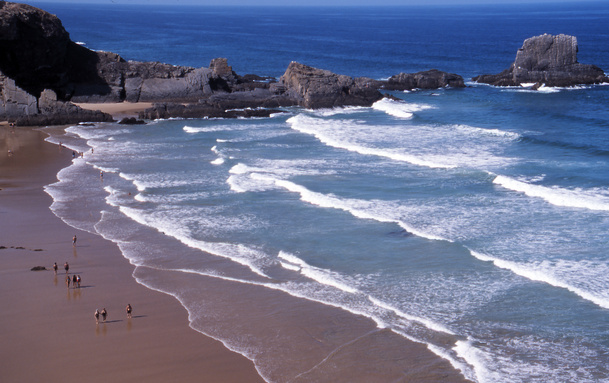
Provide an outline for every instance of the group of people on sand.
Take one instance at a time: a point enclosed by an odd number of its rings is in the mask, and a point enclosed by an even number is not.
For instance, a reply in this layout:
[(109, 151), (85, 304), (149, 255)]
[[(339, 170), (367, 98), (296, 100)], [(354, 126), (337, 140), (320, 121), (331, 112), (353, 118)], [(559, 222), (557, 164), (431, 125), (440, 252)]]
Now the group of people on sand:
[(80, 288), (81, 280), (81, 279), (80, 275), (73, 275), (73, 277), (71, 279), (70, 276), (66, 276), (66, 284), (68, 289), (70, 286), (70, 282), (72, 282), (73, 289), (74, 288)]
[(96, 324), (98, 324), (100, 315), (102, 316), (103, 322), (106, 322), (107, 312), (105, 308), (103, 308), (100, 313), (99, 309), (96, 309), (94, 315), (96, 320)]
[[(101, 309), (103, 310), (96, 309), (94, 315), (96, 322), (97, 325), (99, 322), (100, 314), (104, 323), (105, 323), (108, 314), (106, 308)], [(127, 316), (128, 320), (132, 318), (132, 311), (133, 311), (132, 307), (129, 303), (126, 307)]]
[[(80, 288), (81, 280), (80, 275), (74, 274), (71, 278), (68, 274), (70, 266), (67, 260), (64, 264), (64, 268), (66, 275), (66, 285), (69, 290), (70, 286), (70, 283), (72, 283), (73, 288)], [(106, 308), (101, 309), (103, 310), (96, 309), (94, 314), (96, 321), (98, 325), (100, 316), (102, 317), (102, 321), (105, 323), (108, 314)], [(132, 318), (132, 313), (133, 309), (131, 304), (127, 304), (126, 308), (127, 318), (130, 319)], [(56, 276), (58, 269), (58, 265), (54, 261), (53, 269)], [(74, 235), (72, 239), (73, 246), (75, 246), (77, 241), (76, 235)]]

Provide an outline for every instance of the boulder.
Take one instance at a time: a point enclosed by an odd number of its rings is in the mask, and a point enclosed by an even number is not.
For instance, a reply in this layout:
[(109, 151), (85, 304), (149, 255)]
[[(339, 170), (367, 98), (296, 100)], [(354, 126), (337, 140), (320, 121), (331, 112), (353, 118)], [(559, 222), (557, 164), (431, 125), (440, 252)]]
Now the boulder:
[(149, 108), (139, 114), (139, 118), (144, 119), (162, 119), (179, 117), (182, 118), (240, 118), (263, 117), (268, 117), (276, 113), (281, 113), (281, 110), (263, 108), (227, 109), (223, 109), (206, 102), (199, 102), (201, 103), (190, 104), (166, 103), (156, 104), (151, 108)]
[(382, 88), (388, 90), (396, 90), (400, 91), (418, 89), (434, 89), (447, 87), (460, 88), (465, 87), (464, 81), (462, 76), (437, 70), (438, 69), (433, 69), (414, 73), (402, 73), (393, 76), (381, 85)]
[(565, 87), (579, 85), (597, 84), (609, 81), (603, 70), (596, 66), (578, 63), (577, 59), (578, 45), (576, 36), (561, 35), (553, 35), (545, 34), (540, 36), (532, 37), (525, 40), (522, 47), (518, 50), (514, 63), (507, 69), (498, 74), (492, 75), (482, 75), (474, 77), (473, 81), (499, 86), (517, 86), (528, 83), (539, 83), (548, 86)]
[(329, 71), (315, 68), (295, 62), (291, 62), (279, 81), (281, 86), (273, 88), (276, 92), (285, 94), (288, 98), (292, 99), (299, 105), (306, 108), (329, 108), (343, 106), (369, 106), (382, 98), (381, 93), (376, 89), (356, 81), (348, 76), (335, 74)]

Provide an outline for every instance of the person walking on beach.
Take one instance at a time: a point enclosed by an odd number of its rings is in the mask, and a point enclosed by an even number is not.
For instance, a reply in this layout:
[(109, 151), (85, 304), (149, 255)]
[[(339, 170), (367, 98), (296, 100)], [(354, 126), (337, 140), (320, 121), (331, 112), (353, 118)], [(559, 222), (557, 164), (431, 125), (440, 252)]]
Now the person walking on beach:
[(80, 288), (81, 280), (81, 279), (80, 275), (77, 275), (76, 278), (76, 280), (78, 288)]
[(127, 317), (129, 319), (133, 318), (132, 317), (132, 307), (129, 303), (126, 307)]
[(99, 319), (100, 313), (98, 309), (96, 309), (94, 315), (96, 320), (96, 324), (100, 323), (99, 322)]
[(69, 265), (67, 261), (64, 264), (64, 268), (67, 275), (69, 270)]
[(78, 276), (74, 275), (73, 274), (72, 283), (73, 288), (76, 288), (77, 284), (77, 277)]
[(104, 323), (106, 321), (107, 313), (106, 309), (104, 307), (101, 312), (102, 318)]
[(54, 273), (57, 274), (58, 268), (58, 266), (56, 262), (54, 262), (53, 267)]
[(72, 279), (68, 276), (66, 276), (66, 285), (69, 290), (71, 280)]
[(77, 241), (77, 238), (75, 234), (73, 237), (73, 245), (74, 247)]

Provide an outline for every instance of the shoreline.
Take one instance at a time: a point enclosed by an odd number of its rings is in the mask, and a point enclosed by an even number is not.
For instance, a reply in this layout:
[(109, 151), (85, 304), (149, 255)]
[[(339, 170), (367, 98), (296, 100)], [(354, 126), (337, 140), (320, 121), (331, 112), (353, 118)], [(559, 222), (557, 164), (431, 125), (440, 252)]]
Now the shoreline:
[[(52, 200), (42, 187), (56, 181), (57, 172), (71, 163), (71, 151), (44, 141), (45, 133), (34, 129), (0, 127), (0, 137), (4, 138), (0, 148), (0, 230), (3, 234), (0, 242), (3, 267), (0, 273), (0, 305), (6, 309), (0, 319), (0, 336), (3, 340), (0, 356), (4, 361), (0, 374), (1, 381), (54, 381), (80, 379), (92, 382), (145, 380), (149, 382), (183, 381), (264, 382), (251, 361), (225, 348), (221, 342), (202, 335), (190, 328), (186, 311), (173, 297), (149, 289), (137, 283), (133, 277), (134, 267), (124, 258), (116, 245), (98, 236), (72, 228), (55, 216), (49, 208)], [(77, 274), (82, 276), (81, 288), (66, 288), (63, 264), (66, 260), (70, 265), (70, 276)], [(94, 311), (105, 307), (109, 311), (106, 323), (95, 324)], [(132, 320), (126, 318), (125, 307), (129, 302), (134, 308)], [(60, 266), (56, 277), (51, 267), (54, 261)], [(29, 271), (33, 266), (45, 266), (45, 271)], [(71, 245), (74, 234), (78, 239), (75, 247)], [(9, 146), (14, 155), (6, 155)]]
[[(183, 381), (263, 382), (262, 374), (272, 381), (312, 381), (365, 382), (371, 381), (466, 382), (462, 374), (446, 360), (431, 352), (425, 344), (412, 342), (387, 329), (379, 329), (371, 319), (337, 308), (260, 287), (246, 286), (203, 276), (179, 276), (188, 279), (191, 286), (205, 292), (212, 316), (219, 315), (238, 329), (244, 325), (237, 319), (246, 314), (248, 319), (248, 334), (260, 337), (262, 343), (273, 332), (282, 333), (280, 354), (289, 354), (299, 374), (295, 376), (281, 367), (272, 371), (260, 371), (243, 355), (230, 351), (216, 334), (209, 334), (196, 323), (190, 323), (184, 304), (176, 297), (156, 291), (149, 279), (173, 277), (148, 268), (131, 266), (116, 245), (95, 234), (72, 229), (48, 209), (53, 199), (41, 188), (56, 181), (57, 172), (70, 164), (72, 150), (44, 142), (45, 132), (28, 128), (16, 128), (14, 134), (3, 128), (0, 132), (31, 138), (17, 137), (13, 141), (21, 145), (12, 157), (6, 157), (6, 147), (0, 158), (0, 198), (0, 215), (6, 224), (0, 226), (8, 234), (0, 245), (9, 247), (0, 251), (6, 266), (2, 274), (1, 305), (14, 308), (0, 322), (0, 332), (6, 344), (23, 343), (23, 351), (4, 347), (0, 352), (13, 368), (0, 372), (0, 378), (34, 380), (47, 379), (48, 369), (59, 375), (56, 365), (73, 365), (74, 344), (83, 346), (90, 353), (78, 353), (77, 374), (83, 376), (93, 373), (93, 382), (111, 379), (118, 381), (128, 373), (129, 379), (159, 381)], [(67, 260), (76, 274), (83, 275), (82, 289), (66, 289), (62, 264)], [(32, 361), (27, 349), (47, 350), (36, 358), (40, 372), (26, 371), (22, 367)], [(96, 326), (92, 312), (105, 306), (109, 312), (108, 323)], [(134, 318), (128, 321), (124, 310), (128, 302), (134, 306)], [(61, 267), (56, 279), (49, 269), (54, 261)], [(283, 358), (270, 352), (263, 356), (266, 362)], [(47, 271), (34, 272), (28, 270), (37, 265), (46, 266)], [(35, 296), (38, 306), (29, 306), (30, 295)], [(79, 238), (75, 247), (70, 243), (74, 234)], [(35, 321), (25, 326), (24, 316)], [(267, 307), (277, 307), (270, 317)]]

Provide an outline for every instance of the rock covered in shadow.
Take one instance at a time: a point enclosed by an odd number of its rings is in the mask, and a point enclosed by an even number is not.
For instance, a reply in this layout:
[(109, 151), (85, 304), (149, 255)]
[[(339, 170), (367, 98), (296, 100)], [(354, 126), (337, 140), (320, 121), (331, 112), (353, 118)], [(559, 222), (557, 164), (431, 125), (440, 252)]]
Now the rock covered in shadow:
[(138, 119), (137, 119), (134, 117), (125, 117), (118, 122), (118, 124), (125, 125), (145, 125), (146, 123), (145, 121)]

